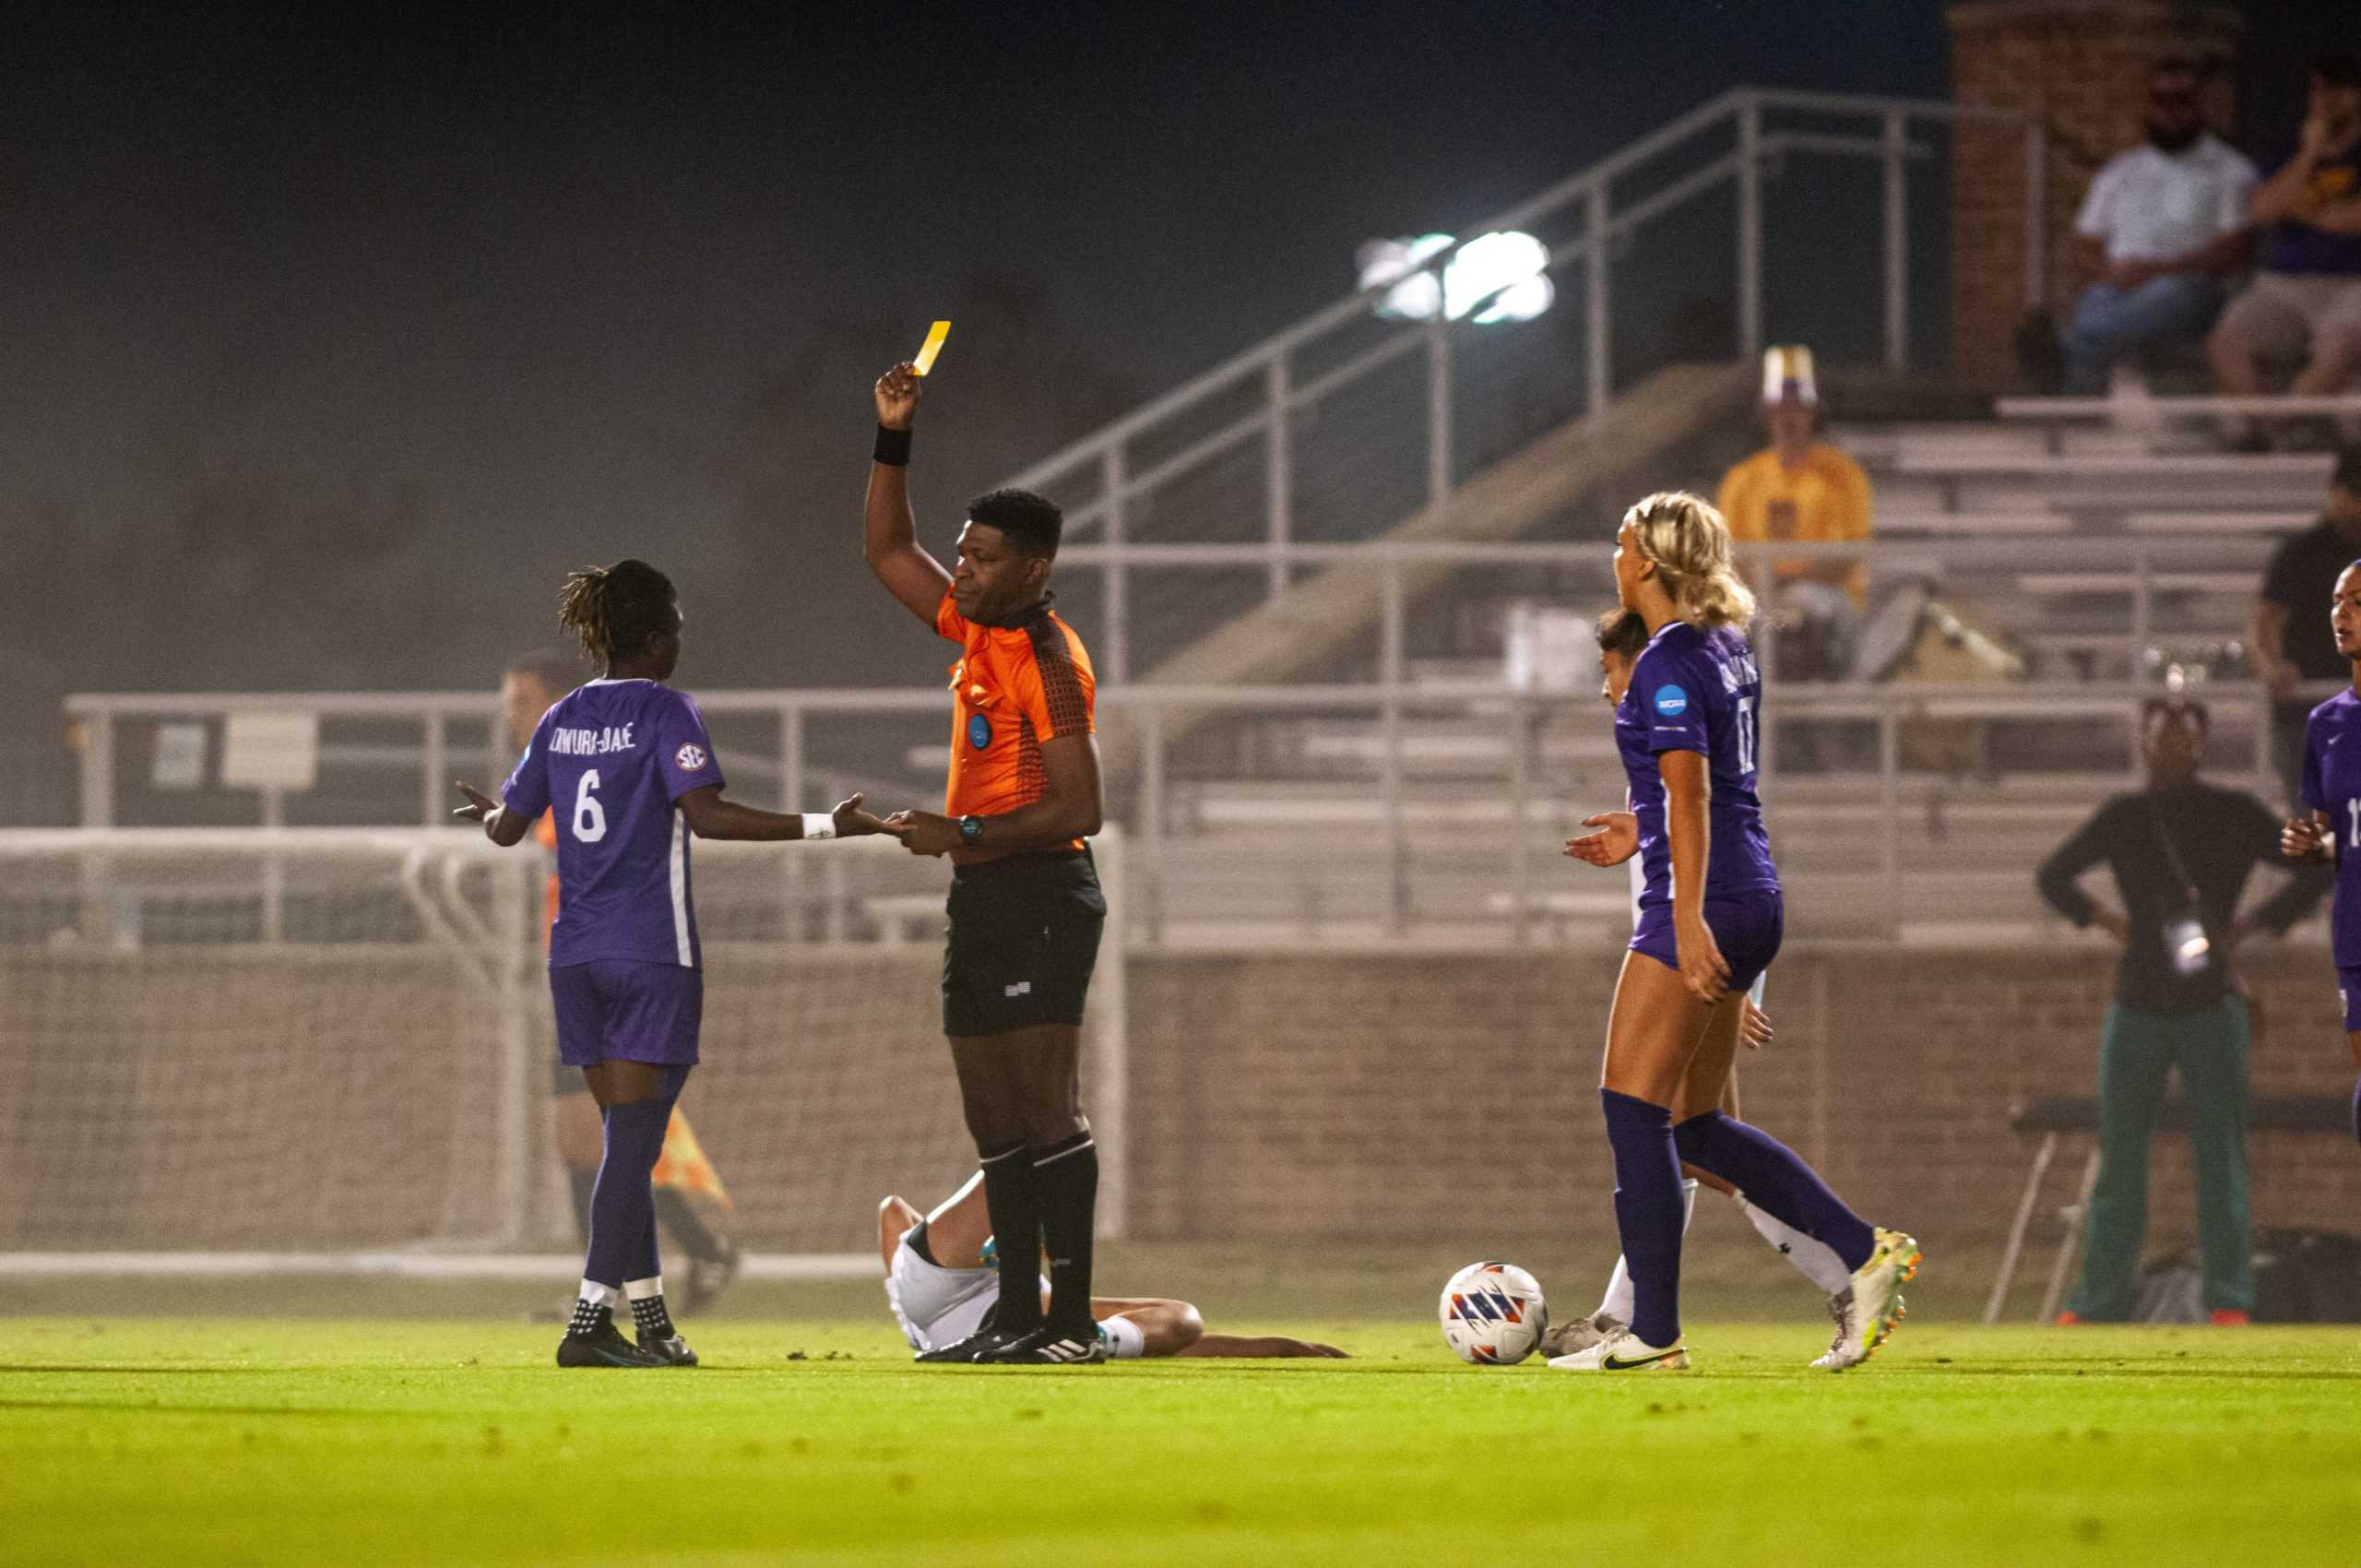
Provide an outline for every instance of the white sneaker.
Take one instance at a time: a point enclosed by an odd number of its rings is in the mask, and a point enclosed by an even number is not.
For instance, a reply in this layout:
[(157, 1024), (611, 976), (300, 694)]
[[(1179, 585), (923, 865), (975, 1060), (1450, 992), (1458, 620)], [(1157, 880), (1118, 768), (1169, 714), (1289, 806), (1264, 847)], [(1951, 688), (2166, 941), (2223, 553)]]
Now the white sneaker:
[(1905, 1316), (1901, 1287), (1917, 1276), (1923, 1254), (1915, 1239), (1897, 1230), (1875, 1229), (1873, 1255), (1853, 1275), (1847, 1286), (1830, 1298), (1830, 1311), (1837, 1327), (1829, 1351), (1810, 1363), (1816, 1368), (1840, 1372), (1866, 1361), (1890, 1336), (1895, 1324)]
[(1552, 1324), (1540, 1339), (1537, 1348), (1546, 1358), (1554, 1358), (1588, 1348), (1599, 1343), (1610, 1333), (1623, 1328), (1625, 1324), (1608, 1313), (1602, 1311), (1588, 1317), (1581, 1317)]
[(1596, 1343), (1584, 1348), (1548, 1359), (1548, 1365), (1556, 1370), (1619, 1372), (1639, 1370), (1681, 1370), (1691, 1363), (1684, 1345), (1678, 1342), (1667, 1348), (1654, 1348), (1638, 1339), (1627, 1327), (1618, 1324)]

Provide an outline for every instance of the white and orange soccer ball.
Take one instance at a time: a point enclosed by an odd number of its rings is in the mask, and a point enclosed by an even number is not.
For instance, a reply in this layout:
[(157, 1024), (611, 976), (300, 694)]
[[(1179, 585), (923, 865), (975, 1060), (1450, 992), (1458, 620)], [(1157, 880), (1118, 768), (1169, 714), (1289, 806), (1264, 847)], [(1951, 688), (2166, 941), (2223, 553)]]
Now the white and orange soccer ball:
[(1443, 1340), (1462, 1360), (1475, 1365), (1508, 1365), (1523, 1360), (1536, 1349), (1548, 1327), (1548, 1312), (1540, 1286), (1528, 1271), (1505, 1262), (1487, 1261), (1470, 1265), (1452, 1277), (1442, 1291), (1439, 1313)]

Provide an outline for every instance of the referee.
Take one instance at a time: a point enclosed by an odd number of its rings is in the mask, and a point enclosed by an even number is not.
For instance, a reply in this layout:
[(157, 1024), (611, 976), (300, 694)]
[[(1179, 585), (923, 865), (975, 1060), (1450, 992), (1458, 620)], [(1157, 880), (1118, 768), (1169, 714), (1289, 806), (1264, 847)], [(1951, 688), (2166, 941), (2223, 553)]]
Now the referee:
[[(919, 1360), (1085, 1365), (1107, 1360), (1089, 1300), (1098, 1158), (1077, 1090), (1080, 1027), (1107, 909), (1086, 839), (1102, 826), (1103, 795), (1093, 719), (1094, 671), (1079, 637), (1052, 611), (1047, 585), (1062, 526), (1058, 507), (1027, 491), (998, 490), (970, 502), (953, 572), (918, 545), (907, 486), (912, 421), (923, 385), (912, 363), (901, 362), (874, 385), (878, 429), (864, 512), (865, 559), (896, 599), (963, 652), (952, 671), (955, 724), (944, 814), (900, 813), (890, 824), (913, 853), (953, 858), (943, 992), (944, 1028), (982, 1169), (1002, 1284), (995, 1310), (976, 1333)], [(1051, 1290), (1043, 1311), (1037, 1260), (1046, 1249)]]
[[(2105, 1017), (2099, 1056), (2100, 1170), (2091, 1200), (2082, 1279), (2061, 1323), (2129, 1320), (2145, 1226), (2149, 1148), (2171, 1070), (2179, 1069), (2194, 1165), (2205, 1301), (2216, 1324), (2245, 1324), (2252, 1305), (2251, 1246), (2243, 1138), (2248, 1075), (2248, 1010), (2231, 964), (2237, 947), (2257, 928), (2282, 934), (2311, 909), (2328, 887), (2328, 873), (2307, 867), (2267, 901), (2242, 918), (2236, 912), (2252, 867), (2282, 863), (2278, 818), (2249, 794), (2201, 781), (2195, 772), (2209, 722), (2204, 707), (2156, 697), (2142, 712), (2149, 787), (2109, 800), (2041, 865), (2036, 885), (2052, 909), (2079, 926), (2099, 925), (2122, 945), (2115, 998)], [(2121, 914), (2100, 906), (2076, 885), (2082, 873), (2103, 861), (2111, 866), (2125, 909)]]

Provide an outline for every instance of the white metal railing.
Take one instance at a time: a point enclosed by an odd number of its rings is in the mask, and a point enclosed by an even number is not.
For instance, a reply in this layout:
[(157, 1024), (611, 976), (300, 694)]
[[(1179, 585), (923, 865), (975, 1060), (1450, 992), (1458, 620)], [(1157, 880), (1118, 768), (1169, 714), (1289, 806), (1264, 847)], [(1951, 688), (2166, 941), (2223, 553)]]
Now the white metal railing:
[[(1519, 827), (1548, 819), (1545, 806), (1566, 791), (1543, 788), (1536, 772), (1537, 736), (1548, 726), (1604, 728), (1595, 695), (1515, 691), (1497, 682), (1444, 681), (1253, 687), (1133, 686), (1101, 692), (1101, 712), (1129, 714), (1138, 728), (1138, 766), (1126, 854), (1134, 885), (1133, 929), (1143, 942), (1161, 941), (1166, 886), (1190, 846), (1171, 838), (1175, 717), (1335, 717), (1375, 721), (1375, 834), (1354, 836), (1343, 852), (1361, 856), (1383, 890), (1379, 908), (1354, 910), (1345, 923), (1396, 937), (1414, 933), (1421, 921), (1411, 866), (1411, 780), (1403, 740), (1416, 716), (1473, 717), (1498, 733), (1499, 814), (1512, 826), (1489, 843), (1479, 836), (1456, 853), (1497, 867), (1496, 886), (1507, 894), (1503, 935), (1524, 941), (1532, 924), (1536, 873), (1554, 861), (1548, 846)], [(1790, 684), (1762, 716), (1763, 789), (1774, 802), (1786, 782), (1777, 764), (1780, 727), (1797, 722), (1863, 720), (1876, 729), (1878, 763), (1874, 773), (1816, 777), (1864, 808), (1863, 857), (1853, 873), (1872, 873), (1884, 926), (1896, 932), (1905, 921), (1904, 726), (1921, 720), (2083, 720), (2111, 730), (2123, 747), (2113, 777), (2127, 783), (2140, 773), (2137, 714), (2159, 689), (2150, 683), (2095, 683), (2070, 686)], [(945, 707), (941, 693), (843, 690), (715, 693), (699, 697), (707, 712), (774, 713), (785, 736), (809, 713), (900, 714)], [(2215, 710), (2217, 730), (2248, 735), (2253, 751), (2234, 777), (2273, 796), (2269, 692), (2256, 682), (2210, 682), (2198, 692)], [(256, 694), (225, 699), (227, 707), (335, 711), (344, 699), (334, 694)], [(85, 713), (122, 718), (138, 711), (145, 698), (80, 699)], [(369, 834), (314, 830), (300, 840), (369, 842)], [(789, 802), (800, 799), (793, 764), (781, 768)], [(171, 711), (191, 713), (196, 698), (172, 701)], [(226, 830), (224, 843), (252, 837), (251, 830)], [(1613, 805), (1603, 784), (1594, 810)]]
[[(1258, 518), (1264, 544), (1282, 548), (1302, 537), (1304, 517), (1348, 488), (1360, 538), (1449, 500), (1465, 470), (1467, 427), (1529, 414), (1535, 382), (1552, 380), (1564, 357), (1561, 339), (1547, 328), (1381, 321), (1373, 311), (1391, 283), (1347, 296), (1014, 476), (1006, 482), (1048, 493), (1065, 505), (1070, 538), (1121, 547), (1139, 540), (1161, 498), (1192, 517)], [(1544, 241), (1551, 270), (1582, 272), (1579, 385), (1563, 388), (1551, 422), (1603, 409), (1614, 392), (1614, 254), (1645, 228), (1727, 186), (1736, 194), (1731, 238), (1738, 356), (1752, 359), (1765, 341), (1763, 234), (1765, 182), (1788, 158), (1809, 155), (1873, 160), (1880, 170), (1883, 360), (1897, 369), (1909, 364), (1908, 168), (1935, 151), (1912, 133), (1934, 127), (1999, 132), (2020, 142), (2025, 173), (2023, 288), (2030, 304), (2045, 291), (2045, 132), (2021, 113), (1928, 101), (1745, 89), (1724, 93), (1533, 197), (1467, 229), (1459, 244), (1494, 231), (1525, 230)], [(1101, 593), (1099, 657), (1110, 684), (1129, 680), (1134, 661), (1126, 574), (1138, 561), (1117, 549), (1095, 558)], [(1400, 486), (1378, 486), (1357, 456), (1399, 459)], [(1285, 560), (1266, 553), (1265, 597), (1277, 600), (1290, 587)], [(1439, 284), (1458, 244), (1422, 264)], [(1417, 384), (1386, 373), (1422, 355)], [(1219, 467), (1261, 444), (1261, 462)], [(1326, 420), (1356, 434), (1331, 439), (1316, 426)], [(1375, 406), (1339, 412), (1357, 395)], [(1408, 472), (1410, 453), (1422, 457), (1422, 473)], [(1469, 335), (1494, 335), (1479, 349)]]
[[(1435, 589), (1435, 570), (1474, 566), (1548, 569), (1561, 598), (1569, 576), (1587, 583), (1598, 604), (1609, 600), (1608, 547), (1590, 544), (1376, 544), (1127, 546), (1156, 561), (1176, 552), (1206, 569), (1275, 555), (1286, 566), (1365, 564), (1380, 636), (1373, 680), (1206, 687), (1111, 683), (1099, 691), (1100, 714), (1129, 720), (1131, 770), (1118, 788), (1132, 792), (1139, 927), (1155, 939), (1168, 868), (1168, 795), (1175, 749), (1207, 719), (1330, 715), (1370, 723), (1380, 834), (1357, 847), (1382, 865), (1385, 895), (1376, 921), (1391, 934), (1416, 925), (1406, 811), (1412, 786), (1404, 741), (1414, 716), (1459, 715), (1501, 727), (1499, 789), (1517, 823), (1545, 792), (1534, 781), (1534, 739), (1541, 723), (1597, 724), (1588, 695), (1519, 692), (1501, 679), (1415, 680), (1407, 647), (1413, 596)], [(2118, 626), (2128, 671), (2143, 671), (2166, 594), (2193, 586), (2239, 592), (2260, 565), (2260, 542), (2113, 536), (1746, 547), (1749, 557), (1865, 554), (1880, 578), (1984, 579), (2006, 593), (2116, 594), (2126, 606)], [(1879, 872), (1898, 924), (1901, 891), (1902, 726), (1917, 719), (2087, 719), (2112, 724), (2130, 719), (2158, 687), (2146, 682), (2054, 682), (1944, 686), (1780, 682), (1768, 669), (1777, 696), (1764, 720), (1766, 790), (1779, 788), (1778, 726), (1847, 719), (1872, 724), (1879, 735), (1876, 769), (1849, 776), (1861, 787), (1873, 780)], [(66, 706), (82, 731), (83, 822), (100, 827), (116, 821), (117, 729), (132, 720), (268, 710), (416, 719), (422, 727), (415, 759), (421, 822), (446, 821), (452, 718), (491, 722), (497, 706), (489, 693), (296, 694), (75, 695)], [(768, 718), (780, 802), (789, 810), (810, 806), (806, 726), (822, 715), (905, 719), (945, 710), (948, 694), (931, 688), (713, 692), (699, 697), (708, 714)], [(2201, 692), (2256, 741), (2244, 778), (2271, 792), (2269, 695), (2251, 681), (2205, 682)], [(1512, 931), (1522, 932), (1535, 847), (1513, 832), (1500, 850), (1500, 885), (1510, 890)], [(505, 771), (506, 755), (483, 757), (487, 778)], [(2137, 773), (2136, 750), (2124, 751), (2121, 777)], [(1768, 584), (1765, 608), (1775, 613), (1780, 589)], [(1759, 648), (1766, 666), (1776, 657), (1774, 638)], [(2137, 725), (2119, 731), (2130, 748)]]

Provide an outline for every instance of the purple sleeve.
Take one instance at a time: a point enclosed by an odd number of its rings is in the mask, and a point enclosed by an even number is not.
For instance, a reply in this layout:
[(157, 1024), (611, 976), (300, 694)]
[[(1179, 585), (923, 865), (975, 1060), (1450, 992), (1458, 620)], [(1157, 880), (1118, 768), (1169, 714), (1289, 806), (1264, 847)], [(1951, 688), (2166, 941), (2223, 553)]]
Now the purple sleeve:
[(684, 694), (673, 693), (658, 713), (656, 739), (659, 770), (663, 777), (668, 799), (675, 801), (694, 790), (724, 783), (710, 737), (695, 702)]
[(549, 774), (544, 742), (550, 717), (545, 711), (527, 748), (501, 790), (504, 805), (537, 821), (550, 807)]
[(1639, 697), (1648, 728), (1647, 745), (1652, 754), (1679, 750), (1711, 756), (1706, 701), (1715, 677), (1702, 660), (1685, 660), (1660, 647), (1644, 651), (1633, 672), (1631, 685)]

